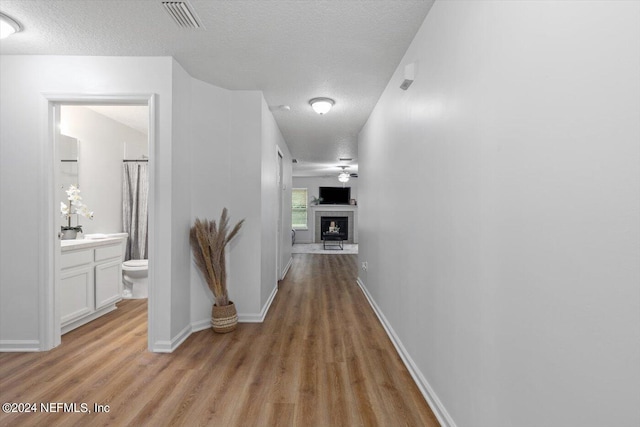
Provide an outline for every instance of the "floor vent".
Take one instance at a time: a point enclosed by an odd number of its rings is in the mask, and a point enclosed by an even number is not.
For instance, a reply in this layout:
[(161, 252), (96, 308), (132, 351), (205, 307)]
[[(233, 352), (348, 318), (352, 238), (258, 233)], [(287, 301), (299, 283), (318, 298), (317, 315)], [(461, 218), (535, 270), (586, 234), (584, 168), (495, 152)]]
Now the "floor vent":
[(198, 28), (202, 27), (192, 10), (191, 6), (187, 2), (173, 1), (166, 1), (161, 3), (177, 25), (183, 28)]

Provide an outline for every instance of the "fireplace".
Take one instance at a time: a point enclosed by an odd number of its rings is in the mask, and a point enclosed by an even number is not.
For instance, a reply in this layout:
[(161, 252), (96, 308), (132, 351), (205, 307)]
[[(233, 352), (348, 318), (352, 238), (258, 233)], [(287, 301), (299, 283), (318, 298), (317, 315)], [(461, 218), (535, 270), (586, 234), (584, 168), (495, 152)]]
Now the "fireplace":
[(344, 240), (348, 240), (349, 233), (348, 220), (348, 216), (321, 216), (321, 234), (327, 232), (340, 230), (338, 231), (343, 234), (345, 236)]
[(328, 231), (332, 221), (340, 230), (340, 233), (345, 233), (344, 243), (356, 243), (355, 238), (356, 232), (354, 218), (354, 210), (327, 209), (327, 210), (315, 210), (314, 233), (314, 243), (323, 243), (322, 233)]

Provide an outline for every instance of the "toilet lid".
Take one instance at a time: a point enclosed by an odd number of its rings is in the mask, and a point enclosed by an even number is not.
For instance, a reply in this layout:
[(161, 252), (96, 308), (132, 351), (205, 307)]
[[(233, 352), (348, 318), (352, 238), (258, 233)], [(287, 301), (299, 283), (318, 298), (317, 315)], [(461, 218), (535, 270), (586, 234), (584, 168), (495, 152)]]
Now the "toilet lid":
[(148, 261), (149, 260), (146, 259), (142, 260), (133, 260), (125, 261), (122, 265), (129, 267), (147, 267), (148, 265)]

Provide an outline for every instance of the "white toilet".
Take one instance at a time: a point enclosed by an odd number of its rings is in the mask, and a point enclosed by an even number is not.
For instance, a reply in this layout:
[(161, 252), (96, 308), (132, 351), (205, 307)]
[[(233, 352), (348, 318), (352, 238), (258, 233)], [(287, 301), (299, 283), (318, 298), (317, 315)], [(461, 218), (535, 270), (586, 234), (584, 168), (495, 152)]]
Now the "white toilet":
[(123, 282), (124, 287), (123, 292), (123, 298), (139, 299), (148, 298), (148, 259), (143, 259), (141, 260), (130, 260), (123, 262), (122, 266)]
[(148, 298), (148, 259), (123, 261), (126, 248), (128, 233), (114, 233), (107, 236), (110, 237), (116, 237), (122, 239), (122, 249), (123, 259), (122, 268), (123, 286), (122, 297), (126, 299), (137, 299)]

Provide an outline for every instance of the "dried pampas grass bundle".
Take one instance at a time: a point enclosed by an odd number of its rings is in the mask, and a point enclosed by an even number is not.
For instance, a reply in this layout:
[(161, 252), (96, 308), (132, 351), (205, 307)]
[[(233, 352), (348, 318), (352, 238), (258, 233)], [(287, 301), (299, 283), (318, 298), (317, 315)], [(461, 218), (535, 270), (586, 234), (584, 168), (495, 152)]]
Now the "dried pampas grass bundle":
[(213, 293), (215, 298), (215, 303), (218, 307), (229, 305), (229, 301), (226, 280), (225, 249), (226, 245), (234, 238), (239, 231), (245, 219), (238, 222), (229, 233), (228, 228), (228, 219), (227, 208), (224, 208), (218, 223), (206, 219), (202, 220), (196, 218), (194, 226), (190, 230), (190, 243), (196, 264), (205, 278), (209, 287)]

